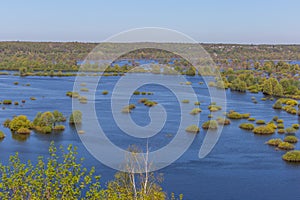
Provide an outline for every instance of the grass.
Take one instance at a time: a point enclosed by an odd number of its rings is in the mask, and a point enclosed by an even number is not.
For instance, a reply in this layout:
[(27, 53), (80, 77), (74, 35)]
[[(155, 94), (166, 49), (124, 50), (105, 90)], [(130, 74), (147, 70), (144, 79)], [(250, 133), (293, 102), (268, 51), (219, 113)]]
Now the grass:
[(34, 97), (30, 97), (30, 101), (31, 99), (33, 101), (37, 99)]

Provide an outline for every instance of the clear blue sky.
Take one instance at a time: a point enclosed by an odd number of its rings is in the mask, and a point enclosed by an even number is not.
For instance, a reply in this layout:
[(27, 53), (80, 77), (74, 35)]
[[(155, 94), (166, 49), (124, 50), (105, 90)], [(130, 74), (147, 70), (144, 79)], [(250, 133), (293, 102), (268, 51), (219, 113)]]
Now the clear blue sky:
[(0, 2), (0, 40), (53, 41), (101, 41), (112, 35), (125, 30), (142, 27), (162, 27), (176, 30), (185, 33), (200, 42), (212, 43), (300, 43), (300, 0), (199, 0), (186, 0), (182, 1), (170, 0), (70, 0), (4, 0)]

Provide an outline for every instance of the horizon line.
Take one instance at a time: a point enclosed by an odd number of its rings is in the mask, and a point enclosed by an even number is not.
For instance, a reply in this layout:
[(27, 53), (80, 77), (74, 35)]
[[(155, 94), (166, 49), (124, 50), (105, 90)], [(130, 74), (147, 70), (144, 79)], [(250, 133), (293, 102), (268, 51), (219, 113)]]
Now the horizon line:
[[(240, 42), (242, 43), (228, 42), (198, 42), (194, 43), (180, 42), (157, 42), (145, 41), (142, 41), (138, 42), (129, 42), (132, 43), (170, 43), (179, 44), (202, 44), (207, 45), (211, 44), (220, 45), (236, 45), (257, 46), (270, 45), (279, 46), (281, 45), (286, 46), (290, 45), (294, 46), (296, 45), (300, 45), (300, 43), (275, 43), (246, 43)], [(89, 41), (69, 40), (71, 41), (65, 40), (60, 41), (58, 40), (41, 40), (37, 41), (33, 40), (1, 40), (0, 38), (0, 43), (9, 42), (16, 42), (25, 43), (79, 43), (90, 44), (109, 43), (127, 43), (125, 42), (116, 42), (98, 41)]]

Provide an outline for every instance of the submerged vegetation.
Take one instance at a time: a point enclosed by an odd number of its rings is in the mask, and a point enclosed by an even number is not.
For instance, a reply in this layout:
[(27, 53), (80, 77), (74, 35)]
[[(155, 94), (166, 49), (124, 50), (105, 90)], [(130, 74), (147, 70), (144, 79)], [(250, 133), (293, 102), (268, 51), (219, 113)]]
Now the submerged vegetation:
[(202, 128), (205, 129), (218, 129), (218, 122), (215, 120), (211, 120), (207, 121), (202, 124)]
[(192, 125), (188, 126), (186, 129), (185, 128), (186, 132), (193, 133), (199, 133), (200, 132), (200, 128), (196, 125)]
[(293, 150), (295, 151), (290, 151), (283, 155), (282, 158), (284, 160), (288, 162), (300, 162), (300, 151), (298, 150)]

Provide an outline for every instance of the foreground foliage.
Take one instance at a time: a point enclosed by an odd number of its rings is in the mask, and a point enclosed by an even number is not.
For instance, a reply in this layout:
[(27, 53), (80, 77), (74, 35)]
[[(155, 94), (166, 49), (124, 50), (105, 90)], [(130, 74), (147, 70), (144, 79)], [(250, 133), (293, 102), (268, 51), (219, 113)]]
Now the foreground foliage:
[[(135, 200), (143, 199), (144, 200), (157, 200), (166, 199), (167, 195), (163, 192), (161, 187), (158, 185), (157, 180), (152, 173), (148, 173), (148, 177), (149, 184), (138, 186), (132, 184), (132, 177), (137, 177), (136, 181), (143, 183), (144, 179), (138, 180), (138, 177), (145, 178), (139, 174), (127, 173), (119, 172), (115, 174), (115, 179), (107, 183), (107, 188), (102, 188), (99, 181), (101, 177), (96, 175), (94, 167), (89, 170), (82, 166), (83, 159), (77, 159), (77, 148), (70, 145), (65, 152), (64, 148), (60, 147), (61, 153), (57, 152), (57, 149), (52, 142), (49, 149), (50, 156), (47, 159), (40, 157), (35, 165), (28, 161), (28, 163), (22, 163), (17, 153), (11, 157), (7, 166), (0, 164), (0, 199), (60, 199), (67, 200), (84, 199)], [(171, 199), (175, 199), (174, 194)], [(181, 194), (180, 199), (183, 199)]]

